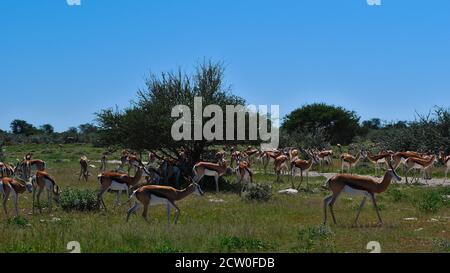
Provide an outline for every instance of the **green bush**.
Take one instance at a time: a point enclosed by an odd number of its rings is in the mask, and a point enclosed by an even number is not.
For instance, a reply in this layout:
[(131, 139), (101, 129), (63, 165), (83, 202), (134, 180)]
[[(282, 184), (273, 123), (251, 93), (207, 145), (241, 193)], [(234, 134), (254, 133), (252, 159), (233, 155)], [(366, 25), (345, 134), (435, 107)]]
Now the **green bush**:
[(89, 190), (69, 189), (61, 193), (60, 201), (62, 209), (66, 211), (80, 211), (84, 212), (97, 210), (97, 195), (96, 191)]
[(28, 223), (28, 220), (25, 218), (21, 216), (19, 216), (14, 218), (8, 219), (8, 224), (13, 225), (18, 227), (23, 228), (27, 227)]
[(298, 234), (299, 246), (294, 249), (295, 252), (312, 252), (314, 248), (318, 248), (320, 252), (327, 251), (332, 251), (334, 246), (332, 240), (334, 235), (328, 226), (321, 225), (319, 226), (315, 226), (299, 229)]
[(424, 192), (417, 201), (416, 204), (420, 211), (428, 213), (434, 213), (436, 212), (440, 209), (445, 206), (446, 202), (445, 198), (439, 190), (430, 190), (425, 192)]
[(269, 201), (272, 196), (272, 189), (270, 185), (253, 184), (249, 184), (249, 185), (246, 192), (244, 192), (243, 197), (245, 199), (250, 201), (254, 200), (255, 201)]
[(407, 197), (407, 195), (402, 191), (396, 187), (391, 187), (387, 192), (388, 196), (392, 199), (393, 202), (398, 202), (406, 199)]
[(245, 251), (245, 252), (252, 251), (262, 251), (271, 248), (262, 241), (258, 239), (241, 238), (234, 236), (227, 236), (225, 237), (221, 237), (219, 240), (219, 245), (221, 249), (225, 252), (231, 252), (236, 251), (240, 252)]

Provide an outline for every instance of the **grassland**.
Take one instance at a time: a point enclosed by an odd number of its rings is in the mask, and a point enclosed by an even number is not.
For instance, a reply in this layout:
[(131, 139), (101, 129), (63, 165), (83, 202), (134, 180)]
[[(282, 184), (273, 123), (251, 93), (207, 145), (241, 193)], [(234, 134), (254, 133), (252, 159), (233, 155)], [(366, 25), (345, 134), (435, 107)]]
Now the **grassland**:
[[(125, 223), (127, 205), (113, 209), (114, 194), (106, 194), (105, 202), (109, 205), (110, 210), (94, 213), (66, 212), (59, 208), (51, 214), (44, 210), (43, 214), (31, 215), (31, 193), (21, 196), (19, 202), (21, 217), (15, 220), (0, 216), (0, 252), (68, 252), (65, 247), (69, 241), (79, 241), (83, 252), (131, 252), (135, 253), (150, 252), (355, 252), (370, 252), (365, 248), (369, 241), (379, 241), (383, 252), (450, 252), (450, 204), (444, 196), (450, 195), (449, 187), (430, 188), (417, 185), (392, 185), (387, 192), (377, 197), (385, 225), (380, 227), (376, 225), (377, 221), (376, 215), (370, 204), (363, 210), (358, 227), (351, 227), (361, 197), (342, 196), (335, 207), (339, 225), (321, 226), (323, 214), (322, 199), (329, 193), (320, 187), (324, 181), (323, 176), (311, 179), (310, 187), (295, 196), (279, 195), (276, 191), (290, 187), (290, 181), (284, 177), (284, 182), (274, 183), (275, 175), (256, 174), (255, 181), (272, 185), (274, 194), (269, 202), (253, 202), (241, 200), (232, 190), (235, 177), (230, 177), (220, 183), (227, 190), (217, 195), (206, 185), (206, 196), (201, 197), (191, 196), (179, 202), (181, 213), (178, 225), (167, 228), (165, 207), (151, 207), (149, 217), (151, 223), (147, 223), (138, 215), (132, 217), (129, 223)], [(14, 162), (16, 158), (21, 158), (26, 152), (33, 151), (35, 157), (47, 161), (49, 171), (56, 179), (63, 190), (69, 188), (98, 189), (98, 183), (95, 179), (96, 169), (88, 183), (78, 181), (79, 157), (85, 153), (92, 160), (99, 159), (102, 149), (76, 144), (60, 146), (54, 145), (34, 145), (6, 147), (7, 162)], [(356, 172), (360, 173), (373, 173), (372, 166), (363, 164)], [(7, 205), (12, 215), (13, 209), (11, 200)], [(442, 170), (438, 169), (436, 176), (442, 176)], [(212, 199), (220, 199), (224, 202), (211, 202)], [(337, 165), (331, 171), (336, 171)]]

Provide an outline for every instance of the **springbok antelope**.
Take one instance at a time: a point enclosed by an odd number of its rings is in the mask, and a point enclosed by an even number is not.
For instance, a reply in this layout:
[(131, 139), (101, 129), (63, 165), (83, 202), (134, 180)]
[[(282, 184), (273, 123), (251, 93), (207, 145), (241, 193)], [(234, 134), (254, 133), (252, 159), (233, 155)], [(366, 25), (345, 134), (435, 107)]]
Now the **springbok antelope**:
[(40, 196), (44, 188), (47, 192), (49, 212), (53, 211), (52, 210), (52, 200), (59, 204), (60, 191), (59, 187), (55, 181), (47, 172), (41, 171), (37, 171), (36, 174), (32, 177), (33, 193), (33, 215), (35, 212), (36, 202), (39, 209), (40, 213), (42, 213), (42, 209), (40, 205)]
[(245, 152), (245, 153), (248, 157), (248, 164), (252, 165), (254, 163), (259, 152), (259, 150), (253, 147), (249, 146)]
[[(406, 183), (410, 183), (408, 181), (408, 174), (411, 170), (416, 169), (420, 170), (423, 175), (422, 177), (425, 177), (426, 175), (427, 170), (430, 170), (435, 162), (436, 162), (436, 156), (434, 155), (427, 159), (423, 158), (413, 157), (409, 157), (405, 162), (406, 171), (405, 174), (406, 179)], [(414, 181), (414, 176), (413, 179)]]
[(103, 153), (103, 156), (102, 154), (101, 160), (100, 173), (105, 172), (107, 169), (108, 154), (107, 153)]
[[(303, 174), (305, 171), (306, 177), (306, 184), (308, 189), (309, 177), (309, 172), (313, 165), (318, 160), (311, 155), (309, 160), (296, 159), (291, 162), (292, 182), (292, 189), (295, 189), (299, 190), (303, 182)], [(295, 175), (296, 177), (296, 171), (299, 170), (301, 176), (301, 180), (297, 188), (295, 188), (294, 181)]]
[(80, 162), (80, 170), (79, 179), (77, 180), (81, 181), (82, 176), (86, 183), (88, 181), (89, 173), (89, 167), (88, 160), (86, 156), (82, 156), (80, 159), (79, 164)]
[(238, 165), (235, 170), (236, 172), (237, 179), (236, 183), (241, 185), (240, 195), (241, 197), (244, 192), (249, 183), (253, 183), (253, 173), (251, 169), (250, 168), (248, 163), (244, 161), (240, 161), (242, 162), (238, 162)]
[(100, 190), (97, 196), (97, 204), (100, 209), (100, 205), (103, 205), (104, 209), (107, 209), (103, 199), (103, 196), (106, 191), (110, 189), (111, 190), (117, 191), (116, 207), (120, 204), (120, 194), (124, 191), (128, 194), (129, 188), (136, 185), (140, 181), (142, 177), (144, 172), (147, 173), (147, 172), (141, 161), (137, 159), (131, 159), (130, 164), (134, 166), (138, 169), (134, 177), (127, 174), (120, 173), (114, 172), (106, 172), (98, 175), (98, 180), (100, 184)]
[(406, 160), (411, 157), (422, 158), (422, 155), (424, 155), (417, 152), (406, 151), (408, 152), (398, 152), (393, 154), (392, 157), (394, 163), (393, 165), (396, 170), (397, 170), (401, 163), (402, 164), (405, 166)]
[(321, 169), (323, 169), (323, 165), (325, 164), (329, 166), (331, 166), (333, 161), (332, 157), (333, 155), (333, 150), (322, 150), (324, 151), (319, 151), (316, 155)]
[(450, 167), (450, 155), (446, 156), (445, 155), (443, 151), (440, 152), (440, 157), (442, 162), (446, 168), (445, 175), (444, 183), (446, 182), (448, 178), (448, 174)]
[(380, 194), (387, 190), (393, 178), (394, 179), (401, 182), (401, 178), (397, 174), (389, 161), (388, 163), (390, 168), (386, 172), (381, 182), (379, 182), (369, 177), (351, 175), (347, 174), (339, 174), (331, 178), (326, 182), (329, 188), (332, 192), (332, 194), (324, 199), (324, 224), (327, 224), (327, 207), (329, 207), (333, 220), (334, 224), (337, 224), (333, 209), (334, 204), (342, 192), (357, 195), (364, 195), (363, 199), (358, 210), (354, 224), (356, 225), (360, 214), (365, 204), (367, 197), (370, 196), (377, 214), (379, 222), (379, 224), (383, 224), (375, 198), (375, 194)]
[(341, 160), (341, 173), (344, 173), (344, 168), (347, 168), (349, 173), (353, 174), (352, 173), (352, 168), (356, 166), (359, 162), (362, 157), (362, 151), (360, 151), (356, 156), (356, 157), (349, 154), (342, 154), (340, 158)]
[(29, 182), (24, 182), (8, 177), (2, 177), (4, 178), (0, 178), (0, 192), (3, 196), (3, 208), (6, 216), (8, 216), (7, 207), (7, 202), (9, 198), (10, 195), (12, 195), (15, 210), (16, 216), (17, 217), (19, 216), (18, 203), (18, 196), (19, 194), (23, 194), (25, 191), (32, 192), (32, 184)]
[(272, 151), (263, 151), (260, 157), (260, 159), (261, 159), (265, 175), (267, 172), (267, 167), (269, 163), (276, 160), (276, 158), (282, 155), (280, 151), (276, 150)]
[(161, 186), (151, 185), (143, 186), (133, 192), (131, 196), (130, 200), (134, 199), (135, 203), (133, 207), (128, 210), (127, 215), (126, 221), (128, 222), (130, 215), (136, 212), (139, 208), (143, 206), (144, 210), (142, 215), (144, 219), (148, 222), (147, 214), (148, 214), (148, 206), (167, 205), (167, 211), (168, 225), (170, 225), (171, 208), (175, 208), (175, 215), (174, 224), (176, 224), (178, 220), (181, 211), (177, 205), (176, 206), (176, 201), (179, 201), (194, 193), (201, 196), (203, 192), (200, 187), (197, 183), (191, 183), (186, 189), (182, 190), (178, 190), (174, 188), (166, 186)]
[(194, 176), (193, 180), (195, 183), (199, 183), (202, 179), (204, 176), (213, 177), (214, 177), (215, 182), (216, 186), (216, 192), (219, 193), (219, 177), (220, 177), (224, 175), (231, 175), (233, 171), (230, 167), (227, 166), (226, 161), (225, 164), (217, 164), (206, 162), (198, 162), (193, 168), (193, 172)]
[(5, 177), (11, 177), (13, 176), (15, 172), (15, 168), (8, 164), (0, 162), (0, 178)]
[[(20, 172), (22, 180), (27, 181), (30, 179), (33, 168), (37, 171), (45, 171), (46, 167), (46, 163), (42, 160), (36, 159), (35, 160), (31, 159), (32, 160), (25, 160), (19, 163), (17, 169)], [(27, 155), (26, 158), (31, 158), (31, 156)]]
[(274, 162), (274, 171), (277, 176), (277, 182), (280, 181), (280, 176), (284, 174), (288, 173), (288, 160), (289, 162), (288, 156), (284, 155), (281, 155), (277, 157)]
[(368, 153), (367, 156), (368, 160), (373, 163), (375, 167), (375, 175), (376, 177), (378, 173), (378, 169), (381, 169), (381, 165), (383, 164), (387, 164), (387, 160), (391, 160), (391, 154), (387, 153), (382, 153), (377, 155), (373, 155), (370, 153)]

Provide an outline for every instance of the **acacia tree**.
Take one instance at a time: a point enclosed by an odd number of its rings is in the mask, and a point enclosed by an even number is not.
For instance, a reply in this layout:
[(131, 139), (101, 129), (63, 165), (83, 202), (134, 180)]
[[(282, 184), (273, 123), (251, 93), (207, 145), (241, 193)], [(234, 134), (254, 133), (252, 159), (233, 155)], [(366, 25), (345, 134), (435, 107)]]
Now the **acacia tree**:
[[(221, 145), (223, 141), (208, 141), (203, 138), (199, 140), (185, 140), (177, 141), (173, 140), (171, 133), (172, 126), (177, 119), (171, 116), (173, 106), (184, 105), (194, 109), (194, 97), (202, 97), (203, 107), (212, 104), (219, 105), (225, 114), (226, 105), (245, 105), (245, 100), (232, 94), (230, 88), (224, 84), (224, 68), (222, 64), (209, 61), (198, 66), (192, 76), (184, 74), (180, 71), (176, 73), (163, 73), (159, 76), (152, 74), (146, 81), (146, 90), (139, 90), (137, 101), (133, 102), (131, 106), (123, 110), (109, 108), (97, 114), (99, 126), (99, 135), (101, 143), (108, 146), (117, 145), (139, 151), (149, 150), (164, 156), (177, 159), (181, 150), (185, 151), (188, 156), (188, 165), (201, 160), (202, 155), (206, 148), (213, 145)], [(191, 120), (194, 120), (194, 111), (191, 111)], [(207, 121), (204, 117), (203, 124)]]

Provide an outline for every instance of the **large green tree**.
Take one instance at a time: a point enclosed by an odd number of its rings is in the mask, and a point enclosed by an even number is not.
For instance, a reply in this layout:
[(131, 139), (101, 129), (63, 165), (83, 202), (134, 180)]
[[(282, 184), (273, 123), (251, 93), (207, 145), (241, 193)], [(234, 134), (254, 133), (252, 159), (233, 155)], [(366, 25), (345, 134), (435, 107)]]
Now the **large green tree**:
[(351, 143), (359, 128), (359, 121), (360, 119), (356, 113), (337, 106), (329, 105), (322, 103), (315, 103), (300, 107), (287, 115), (283, 123), (282, 127), (287, 134), (303, 133), (303, 134), (308, 132), (312, 134), (316, 132), (320, 131), (331, 144), (347, 144)]
[[(125, 148), (130, 148), (137, 151), (150, 150), (166, 157), (178, 158), (179, 151), (183, 150), (187, 153), (189, 162), (191, 164), (200, 160), (203, 153), (208, 146), (221, 144), (221, 141), (208, 141), (204, 138), (200, 140), (187, 140), (175, 141), (171, 134), (172, 126), (179, 118), (173, 118), (171, 114), (174, 106), (185, 105), (191, 109), (191, 120), (194, 121), (194, 97), (202, 97), (203, 108), (212, 104), (220, 106), (224, 114), (227, 105), (245, 105), (245, 100), (232, 94), (229, 87), (224, 84), (224, 68), (222, 64), (209, 61), (200, 64), (192, 75), (185, 74), (180, 71), (176, 73), (163, 73), (158, 76), (153, 74), (146, 80), (146, 89), (139, 91), (137, 100), (133, 102), (131, 106), (123, 110), (113, 108), (104, 110), (97, 114), (98, 118), (100, 141), (105, 145), (118, 145)], [(209, 119), (203, 118), (203, 125)]]
[(37, 130), (33, 125), (29, 123), (24, 120), (20, 120), (16, 119), (17, 120), (13, 120), (10, 125), (12, 133), (18, 135), (22, 135), (29, 136), (34, 134), (38, 131)]

